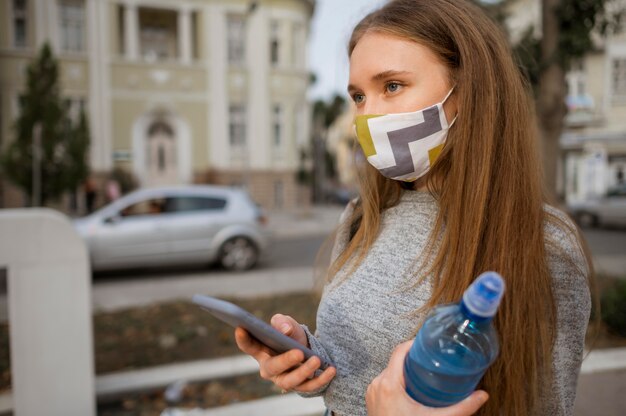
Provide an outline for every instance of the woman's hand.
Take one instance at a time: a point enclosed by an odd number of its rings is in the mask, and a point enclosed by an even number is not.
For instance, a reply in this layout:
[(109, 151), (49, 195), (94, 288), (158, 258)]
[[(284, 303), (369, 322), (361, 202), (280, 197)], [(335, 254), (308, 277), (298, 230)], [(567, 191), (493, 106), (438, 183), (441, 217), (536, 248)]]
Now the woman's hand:
[(414, 341), (408, 341), (396, 347), (390, 359), (388, 366), (381, 374), (376, 377), (368, 387), (366, 397), (366, 402), (369, 416), (386, 416), (390, 415), (399, 416), (468, 416), (473, 414), (488, 400), (488, 394), (483, 391), (476, 391), (464, 400), (452, 406), (441, 408), (435, 408), (427, 407), (415, 401), (406, 393), (403, 369), (404, 359)]
[[(292, 390), (303, 393), (312, 392), (322, 387), (332, 380), (336, 373), (335, 368), (329, 367), (318, 376), (314, 378), (314, 374), (321, 364), (319, 357), (312, 357), (303, 363), (304, 355), (302, 351), (295, 349), (278, 355), (273, 351), (250, 336), (246, 330), (240, 327), (235, 330), (235, 339), (240, 350), (256, 359), (259, 364), (261, 377), (266, 380), (270, 380), (284, 391)], [(271, 324), (274, 328), (305, 346), (309, 346), (306, 334), (297, 321), (288, 316), (277, 314), (272, 317)]]

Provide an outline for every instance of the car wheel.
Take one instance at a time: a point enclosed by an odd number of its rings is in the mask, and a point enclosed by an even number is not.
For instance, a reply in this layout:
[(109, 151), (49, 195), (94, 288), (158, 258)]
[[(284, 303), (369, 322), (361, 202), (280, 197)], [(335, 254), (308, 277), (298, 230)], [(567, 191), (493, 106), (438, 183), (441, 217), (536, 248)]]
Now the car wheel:
[(598, 223), (598, 219), (597, 216), (591, 213), (587, 212), (582, 212), (577, 215), (578, 224), (579, 223), (581, 227), (586, 228), (596, 227)]
[(235, 271), (241, 271), (250, 269), (256, 264), (259, 255), (256, 247), (248, 238), (242, 237), (236, 237), (226, 241), (221, 247), (219, 259), (220, 263), (225, 269)]

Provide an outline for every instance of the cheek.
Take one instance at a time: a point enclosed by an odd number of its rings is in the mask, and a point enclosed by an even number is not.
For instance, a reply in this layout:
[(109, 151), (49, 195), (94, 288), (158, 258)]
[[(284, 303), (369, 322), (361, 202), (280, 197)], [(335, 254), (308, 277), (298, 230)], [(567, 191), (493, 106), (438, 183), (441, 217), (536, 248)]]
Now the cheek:
[(386, 113), (395, 113), (412, 112), (426, 108), (436, 102), (429, 98), (429, 94), (415, 90), (408, 90), (394, 97), (389, 98), (386, 103), (387, 109)]

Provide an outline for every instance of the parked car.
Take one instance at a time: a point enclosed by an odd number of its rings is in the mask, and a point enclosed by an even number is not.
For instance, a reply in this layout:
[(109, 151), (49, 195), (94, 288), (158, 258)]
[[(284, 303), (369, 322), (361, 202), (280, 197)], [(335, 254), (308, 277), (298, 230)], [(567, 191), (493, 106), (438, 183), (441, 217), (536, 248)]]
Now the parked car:
[(568, 204), (568, 209), (571, 215), (574, 217), (581, 227), (593, 227), (603, 225), (617, 225), (626, 226), (626, 183), (614, 188), (610, 189), (605, 196), (597, 199), (587, 201)]
[(93, 271), (138, 267), (186, 264), (219, 263), (227, 270), (246, 270), (253, 267), (268, 247), (270, 236), (266, 226), (266, 219), (262, 211), (243, 190), (216, 186), (183, 186), (142, 189), (128, 194), (88, 216), (73, 221), (75, 228), (87, 243)]

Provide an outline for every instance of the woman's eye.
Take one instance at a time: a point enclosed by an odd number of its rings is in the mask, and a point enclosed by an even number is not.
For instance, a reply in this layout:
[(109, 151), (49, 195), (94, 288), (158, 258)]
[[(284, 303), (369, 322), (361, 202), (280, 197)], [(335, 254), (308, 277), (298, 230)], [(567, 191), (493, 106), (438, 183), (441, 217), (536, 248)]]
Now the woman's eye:
[(386, 88), (388, 92), (393, 93), (398, 91), (401, 87), (401, 86), (399, 83), (395, 82), (391, 82), (387, 84)]
[(358, 104), (362, 103), (364, 101), (365, 97), (363, 94), (359, 93), (355, 93), (352, 98), (355, 103)]

